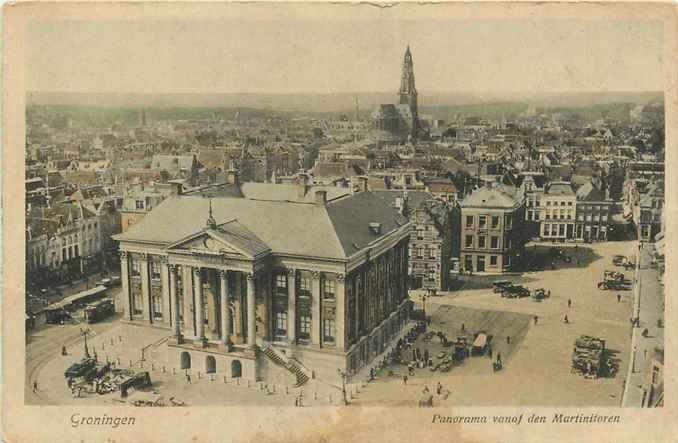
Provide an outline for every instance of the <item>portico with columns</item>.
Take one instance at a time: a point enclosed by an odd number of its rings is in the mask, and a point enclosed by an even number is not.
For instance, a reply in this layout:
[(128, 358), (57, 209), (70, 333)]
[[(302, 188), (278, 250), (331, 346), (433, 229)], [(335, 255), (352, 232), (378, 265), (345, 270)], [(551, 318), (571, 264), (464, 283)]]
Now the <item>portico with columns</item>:
[[(406, 219), (393, 224), (386, 236), (365, 222), (365, 228), (369, 233), (364, 241), (374, 239), (363, 247), (351, 242), (356, 253), (329, 255), (300, 254), (280, 249), (278, 235), (263, 240), (260, 235), (271, 235), (255, 223), (256, 233), (238, 219), (225, 217), (217, 224), (210, 201), (208, 221), (191, 233), (170, 241), (155, 240), (157, 233), (144, 238), (131, 230), (117, 237), (121, 250), (122, 307), (125, 322), (167, 329), (169, 337), (166, 341), (166, 366), (182, 370), (245, 378), (256, 381), (267, 379), (266, 370), (274, 363), (304, 374), (309, 378), (318, 376), (325, 380), (338, 376), (337, 369), (356, 372), (384, 349), (409, 318), (410, 303), (407, 294), (407, 246), (410, 227)], [(305, 209), (308, 205), (287, 203)], [(380, 204), (377, 197), (369, 206)], [(149, 223), (153, 213), (141, 223)]]

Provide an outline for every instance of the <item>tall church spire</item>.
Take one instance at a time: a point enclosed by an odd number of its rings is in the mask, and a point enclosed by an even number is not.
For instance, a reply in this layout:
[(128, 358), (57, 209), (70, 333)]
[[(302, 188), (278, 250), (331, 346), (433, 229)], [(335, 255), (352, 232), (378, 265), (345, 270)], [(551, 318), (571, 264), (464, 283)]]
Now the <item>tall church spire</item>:
[(418, 95), (416, 90), (412, 56), (409, 45), (408, 44), (404, 56), (401, 79), (401, 84), (399, 92), (399, 103), (402, 105), (408, 105), (411, 113), (412, 121), (412, 128), (411, 135), (416, 138), (419, 124), (418, 119)]

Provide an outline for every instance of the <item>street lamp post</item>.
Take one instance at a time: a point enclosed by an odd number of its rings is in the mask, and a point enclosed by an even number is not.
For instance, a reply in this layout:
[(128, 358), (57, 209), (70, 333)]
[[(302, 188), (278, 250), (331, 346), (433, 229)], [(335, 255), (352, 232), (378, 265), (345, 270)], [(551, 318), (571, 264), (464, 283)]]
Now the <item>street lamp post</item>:
[(636, 359), (637, 347), (635, 346), (633, 347), (632, 364), (632, 373), (635, 373), (636, 371)]
[(85, 358), (90, 358), (90, 356), (87, 343), (87, 335), (89, 332), (89, 328), (86, 329), (82, 331), (82, 335), (84, 336), (84, 348)]

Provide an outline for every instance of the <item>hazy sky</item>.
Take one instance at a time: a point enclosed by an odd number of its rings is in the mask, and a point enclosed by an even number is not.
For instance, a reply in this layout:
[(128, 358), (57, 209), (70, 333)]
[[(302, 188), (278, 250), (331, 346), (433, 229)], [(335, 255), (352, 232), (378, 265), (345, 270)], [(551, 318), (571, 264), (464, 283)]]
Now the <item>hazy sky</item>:
[(360, 21), (302, 21), (120, 22), (58, 22), (35, 24), (29, 27), (27, 43), (27, 87), (34, 91), (75, 92), (196, 93), (222, 92), (307, 93), (390, 91), (398, 88), (402, 57), (407, 42), (411, 45), (418, 91), (519, 92), (640, 91), (663, 90), (661, 22), (544, 20), (538, 21), (409, 21), (364, 20)]

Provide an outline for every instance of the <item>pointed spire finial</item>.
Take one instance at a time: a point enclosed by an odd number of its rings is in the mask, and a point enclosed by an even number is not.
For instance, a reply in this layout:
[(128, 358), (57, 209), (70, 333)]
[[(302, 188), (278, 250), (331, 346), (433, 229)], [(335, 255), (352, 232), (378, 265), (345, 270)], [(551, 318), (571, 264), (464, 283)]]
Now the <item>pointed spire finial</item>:
[(210, 197), (209, 202), (209, 213), (208, 218), (206, 224), (208, 227), (213, 229), (216, 228), (216, 222), (213, 216), (213, 214), (212, 199)]

